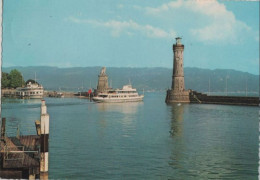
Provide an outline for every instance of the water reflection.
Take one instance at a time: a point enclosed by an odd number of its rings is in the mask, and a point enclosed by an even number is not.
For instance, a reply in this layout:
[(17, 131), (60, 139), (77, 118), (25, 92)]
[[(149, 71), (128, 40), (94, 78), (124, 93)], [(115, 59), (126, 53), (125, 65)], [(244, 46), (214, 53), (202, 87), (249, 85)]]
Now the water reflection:
[(10, 98), (2, 98), (1, 101), (2, 104), (16, 103), (17, 105), (17, 103), (20, 104), (37, 104), (41, 103), (41, 99), (26, 99)]
[(172, 152), (171, 153), (170, 158), (168, 163), (171, 168), (175, 170), (176, 169), (183, 169), (183, 165), (185, 165), (182, 163), (185, 156), (185, 153), (184, 153), (186, 150), (185, 146), (185, 142), (183, 140), (183, 117), (185, 104), (172, 104), (170, 105), (169, 106), (170, 109), (169, 109), (171, 121), (170, 128), (170, 133), (173, 141), (172, 145), (174, 146), (171, 149)]
[(101, 134), (103, 134), (104, 129), (109, 129), (118, 128), (118, 132), (120, 132), (121, 136), (126, 137), (132, 137), (136, 132), (136, 124), (138, 115), (138, 110), (143, 106), (143, 102), (133, 102), (129, 103), (98, 103), (96, 104), (98, 108), (99, 114), (99, 123), (102, 128), (101, 130)]
[[(257, 179), (257, 155), (258, 125), (257, 116), (258, 108), (249, 107), (209, 105), (197, 104), (166, 105), (163, 100), (166, 94), (150, 93), (143, 103), (129, 103), (107, 104), (89, 103), (88, 100), (75, 98), (53, 99), (46, 98), (50, 115), (50, 179), (58, 179), (80, 179), (118, 179), (126, 177), (130, 179)], [(6, 103), (3, 107), (3, 115), (7, 118), (7, 122), (12, 122), (14, 127), (13, 131), (16, 135), (16, 124), (21, 123), (21, 131), (32, 129), (28, 134), (36, 134), (34, 121), (39, 119), (40, 111), (39, 105), (12, 103)]]
[(2, 110), (3, 110), (1, 115), (6, 118), (6, 132), (8, 136), (16, 136), (18, 131), (20, 135), (34, 134), (36, 133), (34, 123), (35, 120), (39, 119), (40, 109), (41, 99), (26, 99), (6, 98), (2, 98), (2, 107), (1, 105)]
[[(243, 111), (244, 107), (211, 105), (190, 105), (186, 104), (181, 106), (175, 105), (168, 106), (170, 115), (171, 152), (168, 163), (177, 177), (189, 177), (191, 179), (223, 179), (231, 177), (235, 179), (249, 179), (245, 177), (255, 177), (256, 164), (252, 161), (257, 154), (252, 145), (248, 148), (254, 136), (252, 118), (251, 114), (251, 125), (249, 125), (250, 120), (244, 121), (248, 115)], [(253, 109), (247, 108), (246, 110), (248, 113), (253, 112)]]
[(143, 105), (143, 102), (131, 102), (129, 103), (97, 103), (98, 110), (101, 112), (119, 112), (125, 114), (135, 114), (137, 111), (138, 107)]
[(184, 107), (186, 105), (178, 104), (174, 104), (170, 106), (171, 109), (170, 113), (171, 111), (171, 128), (170, 132), (172, 136), (181, 136), (182, 134), (183, 119)]

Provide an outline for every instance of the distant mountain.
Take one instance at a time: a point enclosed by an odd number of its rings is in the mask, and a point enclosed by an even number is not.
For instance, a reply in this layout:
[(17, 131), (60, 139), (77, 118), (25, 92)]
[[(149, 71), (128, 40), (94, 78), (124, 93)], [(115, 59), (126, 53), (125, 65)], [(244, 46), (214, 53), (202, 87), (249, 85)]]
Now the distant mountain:
[[(34, 78), (36, 72), (36, 80), (43, 85), (45, 89), (52, 90), (58, 90), (58, 89), (70, 91), (77, 91), (82, 88), (86, 89), (90, 87), (96, 88), (99, 72), (100, 74), (101, 67), (84, 67), (62, 68), (43, 66), (36, 67), (14, 67), (2, 68), (2, 72), (9, 72), (13, 69), (18, 69), (23, 75), (25, 80)], [(248, 92), (259, 92), (259, 76), (244, 72), (227, 69), (218, 69), (214, 70), (186, 67), (188, 68), (184, 68), (185, 78), (185, 89), (191, 89), (206, 93), (208, 90), (216, 92), (225, 92), (227, 83), (228, 92), (245, 92), (247, 86)], [(165, 90), (171, 87), (172, 69), (164, 68), (128, 68), (124, 67), (122, 68), (108, 67), (106, 72), (109, 77), (109, 84), (112, 84), (112, 88), (120, 88), (131, 81), (132, 85), (139, 90), (145, 89), (146, 90)]]

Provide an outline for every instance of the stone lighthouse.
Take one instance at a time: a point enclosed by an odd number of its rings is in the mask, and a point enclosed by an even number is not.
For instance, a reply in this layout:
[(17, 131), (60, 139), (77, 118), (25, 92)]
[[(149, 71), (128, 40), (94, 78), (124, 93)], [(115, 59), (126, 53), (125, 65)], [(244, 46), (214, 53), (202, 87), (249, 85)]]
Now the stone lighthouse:
[(166, 103), (177, 103), (181, 102), (188, 103), (190, 102), (189, 95), (189, 91), (186, 91), (185, 88), (184, 78), (183, 63), (183, 58), (184, 46), (181, 42), (181, 38), (177, 36), (176, 40), (176, 44), (173, 45), (173, 68), (172, 85), (171, 89), (167, 91), (166, 99)]

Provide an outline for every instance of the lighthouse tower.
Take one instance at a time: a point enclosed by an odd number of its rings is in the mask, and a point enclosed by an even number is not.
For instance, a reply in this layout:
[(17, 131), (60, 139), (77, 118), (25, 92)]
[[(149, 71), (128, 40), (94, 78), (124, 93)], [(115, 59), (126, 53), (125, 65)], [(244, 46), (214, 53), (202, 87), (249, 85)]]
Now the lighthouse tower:
[(167, 93), (166, 99), (166, 103), (182, 102), (186, 102), (188, 103), (190, 102), (189, 97), (189, 91), (186, 91), (185, 88), (184, 80), (183, 61), (184, 46), (181, 42), (181, 38), (177, 36), (176, 40), (176, 44), (173, 45), (173, 55), (174, 53), (173, 60), (173, 68), (172, 85), (171, 90), (168, 90)]

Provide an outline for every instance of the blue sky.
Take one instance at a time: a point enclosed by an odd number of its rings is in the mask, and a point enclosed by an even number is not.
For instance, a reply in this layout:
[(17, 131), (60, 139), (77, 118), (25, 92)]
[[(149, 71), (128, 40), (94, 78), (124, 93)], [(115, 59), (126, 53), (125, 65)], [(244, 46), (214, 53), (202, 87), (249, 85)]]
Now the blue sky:
[(180, 36), (185, 47), (184, 58), (184, 67), (196, 67), (214, 69), (235, 69), (259, 75), (259, 1), (208, 1), (196, 0), (188, 1), (180, 0), (174, 1), (160, 0), (127, 0), (123, 1), (115, 0), (27, 0), (4, 0), (3, 15), (3, 66), (40, 66), (77, 67), (96, 66), (119, 67), (163, 67), (172, 68), (173, 64), (172, 44), (175, 43), (175, 37)]

